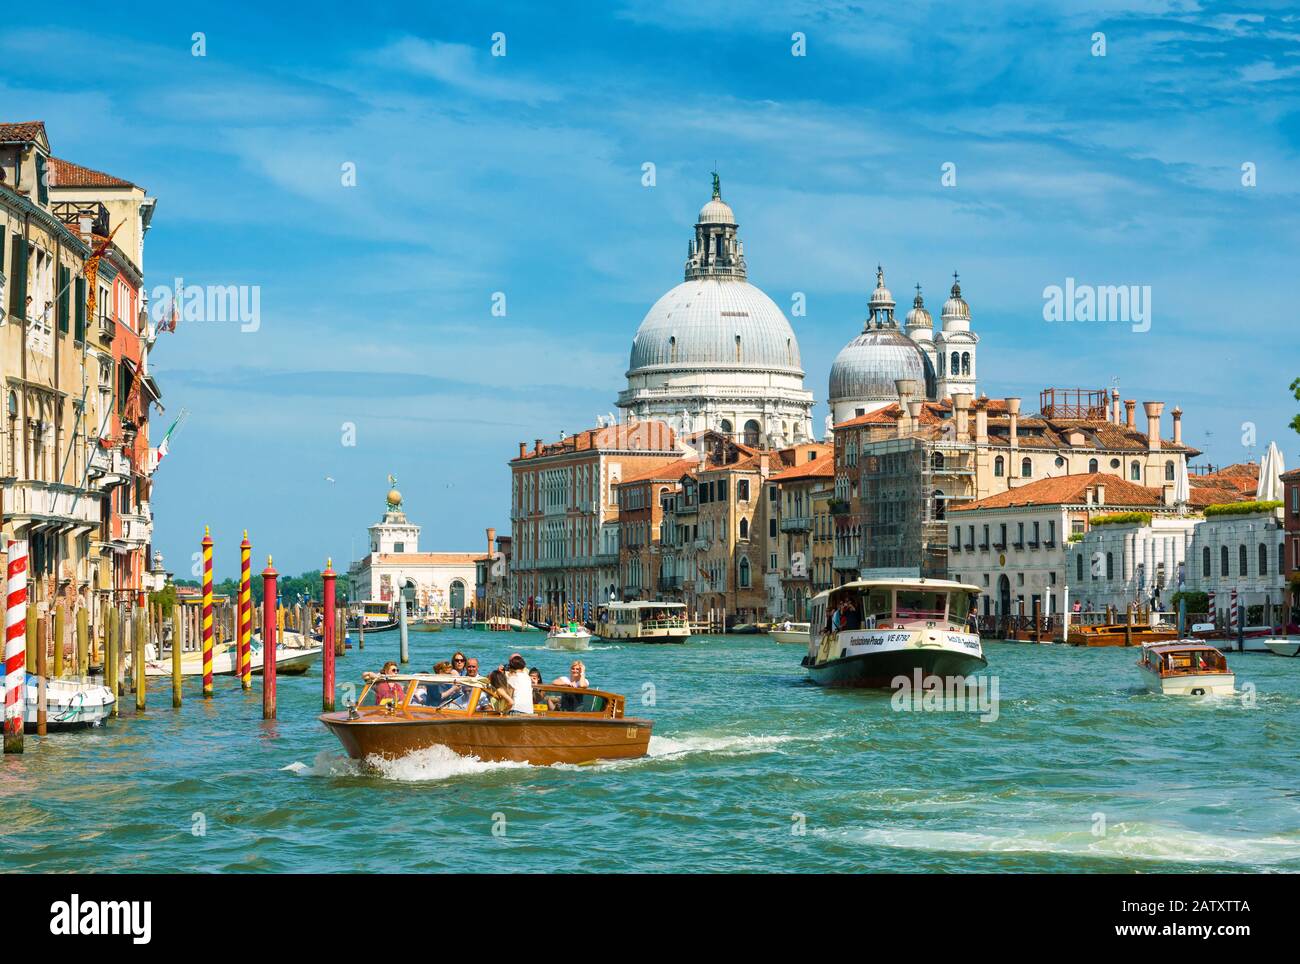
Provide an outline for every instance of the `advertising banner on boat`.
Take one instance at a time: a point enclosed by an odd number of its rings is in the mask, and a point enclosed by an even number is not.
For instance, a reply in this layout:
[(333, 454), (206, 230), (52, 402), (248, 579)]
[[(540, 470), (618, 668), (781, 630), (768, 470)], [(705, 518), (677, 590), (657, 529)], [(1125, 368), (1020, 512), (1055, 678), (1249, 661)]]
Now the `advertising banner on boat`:
[(903, 649), (916, 645), (938, 646), (977, 654), (981, 653), (980, 637), (972, 634), (939, 630), (930, 631), (882, 630), (853, 631), (840, 634), (840, 644), (852, 655), (867, 652), (884, 652)]

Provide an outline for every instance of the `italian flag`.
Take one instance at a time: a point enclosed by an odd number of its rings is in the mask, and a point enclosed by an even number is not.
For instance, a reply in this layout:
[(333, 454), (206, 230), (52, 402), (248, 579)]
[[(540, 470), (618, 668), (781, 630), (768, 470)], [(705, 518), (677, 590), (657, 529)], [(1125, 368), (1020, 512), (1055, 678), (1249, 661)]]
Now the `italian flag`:
[(181, 420), (179, 416), (167, 430), (157, 448), (157, 462), (160, 463), (169, 452), (169, 440)]

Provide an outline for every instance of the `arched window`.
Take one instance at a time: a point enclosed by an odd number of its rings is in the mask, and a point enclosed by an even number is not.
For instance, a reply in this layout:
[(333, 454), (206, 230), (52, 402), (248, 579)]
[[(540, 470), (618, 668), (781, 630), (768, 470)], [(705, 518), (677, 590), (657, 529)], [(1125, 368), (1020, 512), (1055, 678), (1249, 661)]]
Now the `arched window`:
[(1130, 480), (1136, 482), (1141, 482), (1141, 467), (1138, 461), (1135, 460), (1130, 463)]
[(1246, 546), (1244, 544), (1239, 547), (1239, 575), (1244, 577), (1248, 575), (1248, 555)]
[(961, 374), (967, 377), (970, 373), (970, 356), (969, 352), (963, 352), (961, 358)]
[(729, 420), (723, 419), (720, 424), (720, 431), (725, 434), (730, 435), (733, 430), (731, 422)]
[(1165, 481), (1175, 481), (1175, 464), (1172, 460), (1165, 462)]
[(936, 489), (933, 494), (933, 503), (934, 517), (937, 521), (945, 519), (946, 501), (942, 490)]
[(937, 450), (932, 453), (931, 460), (931, 468), (937, 471), (942, 471), (944, 467), (944, 456), (942, 451)]
[(1268, 555), (1267, 546), (1262, 543), (1258, 546), (1259, 568), (1259, 575), (1264, 576), (1268, 574)]
[(751, 419), (746, 422), (744, 428), (744, 444), (754, 447), (759, 445), (761, 430), (759, 424), (756, 420)]
[(1229, 552), (1226, 545), (1221, 547), (1220, 556), (1220, 576), (1223, 577), (1230, 575), (1229, 570)]
[(943, 377), (946, 373), (946, 355), (940, 351), (937, 356), (937, 361), (938, 375)]
[(1026, 457), (1022, 459), (1021, 466), (1021, 476), (1027, 478), (1032, 476), (1032, 463), (1030, 458)]
[(750, 588), (750, 565), (747, 558), (742, 558), (739, 565), (739, 588)]
[(1211, 552), (1209, 546), (1204, 546), (1202, 554), (1202, 570), (1201, 577), (1207, 579), (1212, 576), (1211, 561)]
[(958, 352), (955, 351), (950, 354), (950, 374), (956, 376), (960, 369), (960, 357)]
[(739, 538), (746, 541), (749, 537), (749, 523), (747, 519), (741, 518), (739, 525)]
[(737, 363), (742, 362), (741, 336), (738, 332), (735, 336), (735, 359)]
[(994, 473), (995, 477), (1003, 477), (1005, 473), (1005, 464), (1003, 456), (999, 455), (994, 459)]
[(670, 336), (669, 342), (670, 352), (670, 361), (675, 362), (678, 360), (677, 342), (675, 336)]
[(1099, 468), (1098, 460), (1095, 458), (1089, 459), (1088, 468), (1088, 473), (1094, 473), (1098, 472)]
[(449, 595), (449, 607), (454, 610), (464, 608), (465, 604), (465, 597), (466, 585), (461, 579), (456, 579), (451, 583)]

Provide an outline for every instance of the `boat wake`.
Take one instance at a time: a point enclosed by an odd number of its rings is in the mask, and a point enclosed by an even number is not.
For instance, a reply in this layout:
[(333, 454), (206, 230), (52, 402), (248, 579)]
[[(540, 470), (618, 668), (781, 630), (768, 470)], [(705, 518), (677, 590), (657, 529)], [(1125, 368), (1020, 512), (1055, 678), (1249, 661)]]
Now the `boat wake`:
[(403, 782), (433, 782), (457, 777), (507, 769), (530, 769), (530, 764), (513, 762), (486, 762), (473, 757), (460, 756), (444, 746), (435, 746), (413, 752), (394, 760), (372, 757), (363, 763), (330, 751), (321, 751), (310, 765), (298, 761), (281, 769), (305, 777), (376, 777)]
[(649, 743), (648, 759), (672, 759), (697, 754), (709, 754), (725, 756), (737, 756), (773, 752), (781, 745), (797, 741), (816, 740), (816, 737), (785, 735), (758, 736), (743, 734), (730, 735), (702, 735), (671, 737), (652, 735)]
[(1288, 835), (1254, 838), (1219, 836), (1173, 826), (1136, 822), (1111, 824), (1104, 836), (1096, 836), (1088, 830), (1050, 831), (1029, 831), (1000, 835), (972, 832), (885, 828), (821, 831), (825, 835), (869, 845), (909, 850), (994, 854), (1037, 853), (1096, 858), (1159, 861), (1195, 864), (1222, 863), (1257, 865), (1290, 864), (1300, 860), (1300, 839)]

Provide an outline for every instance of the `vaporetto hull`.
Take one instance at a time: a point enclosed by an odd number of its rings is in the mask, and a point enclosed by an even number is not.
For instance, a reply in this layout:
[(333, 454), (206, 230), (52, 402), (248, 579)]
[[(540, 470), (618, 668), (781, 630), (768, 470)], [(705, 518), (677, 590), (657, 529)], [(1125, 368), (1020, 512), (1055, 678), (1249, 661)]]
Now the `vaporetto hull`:
[(809, 675), (814, 683), (828, 687), (889, 688), (897, 677), (912, 679), (915, 671), (920, 670), (923, 676), (955, 677), (972, 675), (987, 666), (979, 636), (943, 630), (854, 630), (823, 638), (815, 663), (808, 666)]

